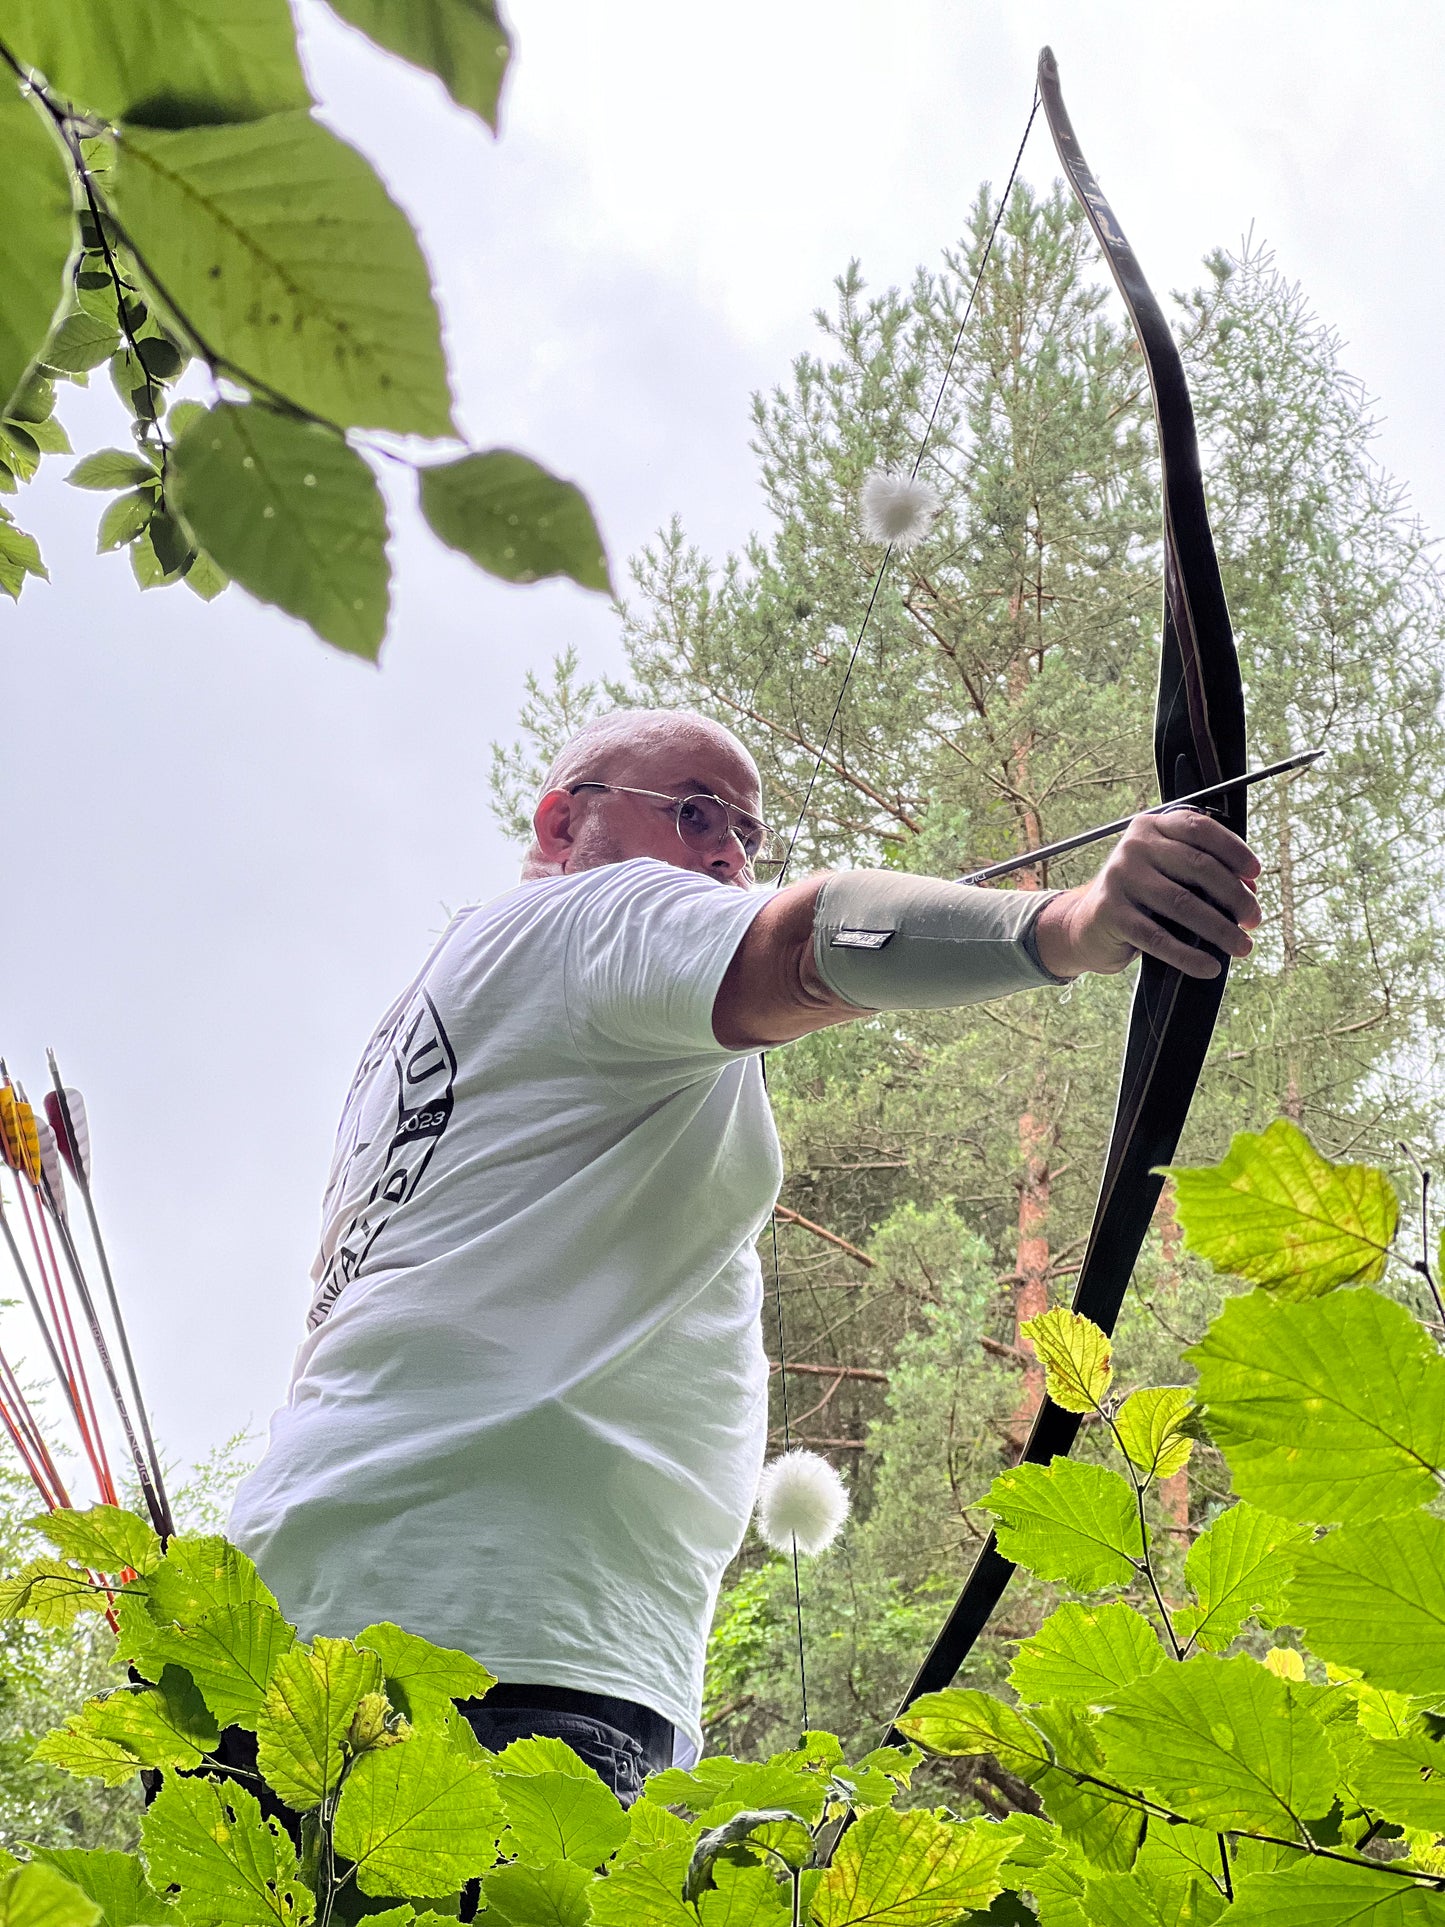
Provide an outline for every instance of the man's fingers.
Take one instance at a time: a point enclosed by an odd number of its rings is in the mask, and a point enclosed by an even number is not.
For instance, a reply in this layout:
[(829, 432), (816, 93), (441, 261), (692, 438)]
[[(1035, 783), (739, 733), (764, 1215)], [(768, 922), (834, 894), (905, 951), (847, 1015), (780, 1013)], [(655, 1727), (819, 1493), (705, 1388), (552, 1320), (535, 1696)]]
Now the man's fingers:
[(1263, 916), (1251, 884), (1235, 874), (1214, 855), (1192, 841), (1160, 837), (1141, 842), (1136, 853), (1131, 852), (1131, 860), (1139, 866), (1140, 879), (1152, 872), (1163, 876), (1214, 905), (1223, 914), (1245, 929), (1257, 927)]
[(1216, 957), (1175, 937), (1145, 912), (1131, 907), (1117, 918), (1120, 936), (1138, 951), (1146, 953), (1196, 979), (1206, 980), (1219, 976), (1221, 966)]
[(1182, 808), (1151, 815), (1137, 820), (1148, 824), (1170, 840), (1190, 844), (1212, 856), (1235, 877), (1251, 882), (1262, 869), (1259, 859), (1245, 841), (1200, 809)]

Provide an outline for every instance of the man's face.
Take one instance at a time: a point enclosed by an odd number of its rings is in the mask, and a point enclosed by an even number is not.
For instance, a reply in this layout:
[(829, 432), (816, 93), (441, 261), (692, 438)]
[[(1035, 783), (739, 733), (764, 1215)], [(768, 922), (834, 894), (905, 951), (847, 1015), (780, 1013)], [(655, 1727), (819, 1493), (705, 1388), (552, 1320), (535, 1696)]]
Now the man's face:
[[(629, 750), (614, 747), (595, 769), (581, 769), (574, 781), (589, 777), (616, 787), (551, 793), (538, 809), (537, 834), (545, 855), (566, 873), (638, 858), (652, 858), (745, 889), (755, 881), (753, 873), (737, 835), (729, 835), (718, 847), (698, 847), (678, 834), (677, 804), (693, 794), (711, 795), (758, 819), (762, 808), (758, 771), (746, 753), (723, 737), (681, 728), (674, 736)], [(659, 794), (635, 795), (636, 789)]]

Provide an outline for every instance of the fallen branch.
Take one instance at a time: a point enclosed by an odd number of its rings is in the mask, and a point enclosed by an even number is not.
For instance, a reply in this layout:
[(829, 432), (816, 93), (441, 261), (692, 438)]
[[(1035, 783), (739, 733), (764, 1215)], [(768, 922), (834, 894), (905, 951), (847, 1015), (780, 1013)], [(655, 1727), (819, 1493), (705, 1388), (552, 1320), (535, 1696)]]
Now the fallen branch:
[(776, 1205), (774, 1214), (779, 1221), (796, 1225), (845, 1253), (866, 1268), (874, 1268), (877, 1261), (853, 1244), (813, 1221), (786, 1207)]

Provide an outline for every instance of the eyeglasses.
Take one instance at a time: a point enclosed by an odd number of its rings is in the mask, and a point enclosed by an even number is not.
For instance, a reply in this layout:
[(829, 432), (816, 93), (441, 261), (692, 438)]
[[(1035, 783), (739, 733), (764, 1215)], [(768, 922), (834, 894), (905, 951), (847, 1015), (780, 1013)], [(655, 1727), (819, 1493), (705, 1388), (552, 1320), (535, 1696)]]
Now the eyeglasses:
[(735, 836), (751, 868), (777, 867), (781, 862), (782, 839), (766, 823), (711, 793), (694, 793), (679, 799), (674, 794), (635, 787), (588, 780), (575, 783), (566, 788), (569, 796), (587, 788), (654, 798), (671, 806), (679, 838), (690, 847), (708, 853), (722, 848), (730, 836)]

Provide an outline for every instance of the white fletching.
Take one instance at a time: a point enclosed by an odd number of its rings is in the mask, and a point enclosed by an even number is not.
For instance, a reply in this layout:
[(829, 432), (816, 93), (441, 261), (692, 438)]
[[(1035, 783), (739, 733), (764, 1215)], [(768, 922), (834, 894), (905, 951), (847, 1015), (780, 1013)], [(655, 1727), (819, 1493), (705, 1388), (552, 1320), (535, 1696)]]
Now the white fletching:
[(91, 1150), (86, 1107), (81, 1091), (73, 1087), (65, 1087), (64, 1097), (79, 1167), (75, 1174), (80, 1182), (88, 1182), (91, 1174)]
[(806, 1450), (794, 1449), (766, 1465), (761, 1475), (756, 1510), (756, 1524), (760, 1537), (775, 1550), (788, 1553), (796, 1546), (799, 1552), (811, 1555), (822, 1552), (834, 1541), (849, 1515), (849, 1496), (839, 1473), (825, 1458)]
[(64, 1178), (64, 1168), (56, 1135), (45, 1116), (37, 1111), (35, 1118), (42, 1174), (51, 1199), (60, 1217), (68, 1223), (68, 1211)]
[(931, 484), (918, 478), (875, 468), (865, 477), (860, 494), (860, 522), (865, 538), (872, 542), (891, 545), (900, 550), (911, 548), (927, 534), (941, 505), (941, 497)]

